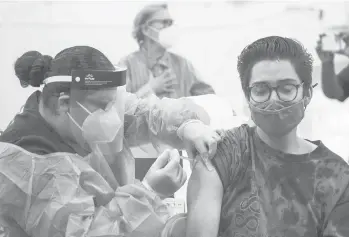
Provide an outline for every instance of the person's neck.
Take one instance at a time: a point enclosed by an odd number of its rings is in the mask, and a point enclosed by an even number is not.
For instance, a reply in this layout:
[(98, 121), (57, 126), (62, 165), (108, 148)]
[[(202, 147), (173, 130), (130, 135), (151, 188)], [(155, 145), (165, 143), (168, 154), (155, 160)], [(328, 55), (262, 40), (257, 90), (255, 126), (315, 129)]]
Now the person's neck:
[(154, 60), (156, 60), (162, 57), (166, 51), (166, 49), (160, 46), (155, 42), (152, 42), (148, 40), (143, 43), (142, 47), (144, 50), (146, 54), (147, 59)]
[(48, 126), (58, 134), (62, 137), (62, 134), (59, 133), (59, 130), (57, 124), (52, 121), (55, 119), (52, 119), (53, 115), (49, 114), (52, 112), (48, 112), (44, 105), (42, 100), (40, 98), (39, 107), (39, 113)]
[(281, 137), (279, 136), (273, 136), (269, 135), (264, 132), (258, 127), (257, 128), (257, 133), (261, 140), (272, 148), (289, 154), (302, 154), (306, 153), (310, 149), (309, 148), (306, 143), (308, 143), (303, 139), (297, 136), (297, 128), (293, 129), (292, 131), (285, 135)]

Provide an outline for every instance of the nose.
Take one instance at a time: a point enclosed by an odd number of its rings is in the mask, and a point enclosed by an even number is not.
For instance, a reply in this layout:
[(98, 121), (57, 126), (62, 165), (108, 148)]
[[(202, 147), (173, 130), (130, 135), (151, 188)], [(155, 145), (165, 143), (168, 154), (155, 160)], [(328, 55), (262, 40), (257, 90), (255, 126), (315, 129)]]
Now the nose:
[(272, 90), (271, 93), (270, 100), (275, 100), (273, 101), (278, 100), (279, 100), (278, 96), (275, 90)]

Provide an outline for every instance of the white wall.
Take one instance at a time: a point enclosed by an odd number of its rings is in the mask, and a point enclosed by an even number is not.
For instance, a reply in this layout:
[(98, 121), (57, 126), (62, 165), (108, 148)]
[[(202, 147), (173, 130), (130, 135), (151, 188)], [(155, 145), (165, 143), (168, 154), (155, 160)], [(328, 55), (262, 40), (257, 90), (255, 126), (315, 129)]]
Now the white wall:
[[(13, 70), (13, 62), (24, 52), (30, 50), (37, 50), (44, 54), (49, 54), (53, 56), (66, 47), (77, 45), (88, 45), (98, 48), (108, 56), (113, 62), (117, 63), (119, 58), (138, 48), (131, 36), (131, 27), (133, 19), (136, 13), (146, 2), (96, 2), (55, 2), (51, 3), (37, 2), (0, 2), (0, 67), (2, 74), (2, 85), (0, 89), (0, 128), (4, 128), (20, 108), (33, 89), (21, 89)], [(320, 28), (316, 11), (283, 11), (284, 3), (247, 4), (250, 8), (240, 7), (230, 8), (223, 3), (188, 3), (184, 2), (176, 3), (170, 2), (170, 9), (182, 31), (181, 39), (174, 51), (178, 52), (191, 60), (201, 73), (206, 81), (213, 85), (218, 94), (226, 98), (231, 102), (238, 113), (247, 112), (236, 68), (236, 60), (243, 47), (260, 37), (271, 35), (279, 35), (297, 38), (314, 54), (315, 64), (319, 64), (314, 48)], [(315, 93), (313, 101), (307, 112), (307, 116), (301, 126), (301, 133), (308, 137), (320, 137), (336, 151), (344, 156), (349, 156), (349, 148), (346, 144), (349, 130), (346, 125), (347, 108), (342, 104), (326, 99), (318, 86)], [(314, 80), (319, 81), (320, 69), (317, 65), (314, 69)], [(339, 62), (343, 62), (343, 58), (339, 58)], [(339, 124), (337, 119), (342, 119)]]

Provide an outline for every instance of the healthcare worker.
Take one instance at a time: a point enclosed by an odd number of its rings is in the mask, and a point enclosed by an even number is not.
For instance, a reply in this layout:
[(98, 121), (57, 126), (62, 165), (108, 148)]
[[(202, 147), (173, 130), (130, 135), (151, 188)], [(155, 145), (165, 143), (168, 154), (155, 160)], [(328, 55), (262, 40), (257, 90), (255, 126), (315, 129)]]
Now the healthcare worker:
[(186, 176), (179, 164), (179, 156), (177, 151), (166, 151), (161, 155), (150, 169), (142, 183), (134, 179), (134, 160), (128, 147), (129, 145), (159, 140), (179, 149), (189, 146), (203, 154), (213, 153), (219, 136), (206, 125), (209, 121), (207, 114), (204, 110), (187, 99), (159, 99), (154, 96), (144, 100), (138, 99), (135, 95), (125, 92), (125, 69), (116, 69), (108, 59), (99, 50), (86, 46), (77, 46), (63, 50), (57, 54), (48, 67), (45, 66), (45, 59), (39, 55), (30, 67), (23, 68), (15, 73), (23, 80), (34, 86), (44, 84), (42, 92), (38, 91), (30, 95), (22, 113), (18, 114), (0, 137), (1, 144), (0, 193), (0, 222), (5, 231), (16, 233), (21, 231), (30, 236), (106, 236), (117, 236), (125, 234), (132, 236), (154, 236), (162, 227), (168, 216), (166, 208), (160, 199), (170, 196), (181, 187), (186, 180)]

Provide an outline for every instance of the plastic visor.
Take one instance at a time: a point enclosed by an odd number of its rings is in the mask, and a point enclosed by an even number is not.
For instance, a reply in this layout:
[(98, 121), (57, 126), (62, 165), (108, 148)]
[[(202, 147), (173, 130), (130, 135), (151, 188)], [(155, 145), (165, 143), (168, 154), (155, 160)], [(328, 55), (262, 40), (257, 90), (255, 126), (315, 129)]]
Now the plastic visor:
[(107, 155), (116, 153), (121, 151), (123, 147), (124, 129), (125, 91), (126, 77), (126, 68), (120, 68), (114, 71), (86, 70), (73, 70), (71, 76), (58, 76), (49, 78), (45, 80), (45, 84), (56, 82), (71, 82), (69, 115), (71, 119), (70, 127), (78, 144), (85, 148), (87, 144), (92, 151), (97, 144), (100, 148), (102, 153)]

